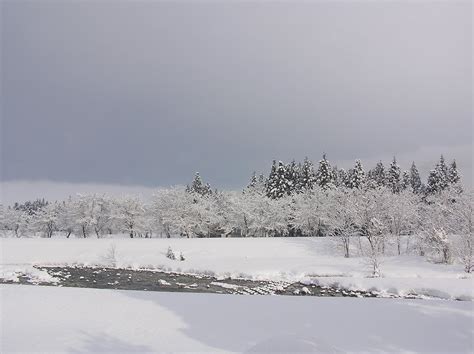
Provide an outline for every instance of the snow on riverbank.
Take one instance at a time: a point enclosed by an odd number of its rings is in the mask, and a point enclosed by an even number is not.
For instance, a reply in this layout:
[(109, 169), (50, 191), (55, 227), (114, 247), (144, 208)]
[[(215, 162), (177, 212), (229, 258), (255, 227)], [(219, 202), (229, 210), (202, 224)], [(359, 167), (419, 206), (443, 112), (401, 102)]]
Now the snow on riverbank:
[[(31, 273), (39, 279), (49, 280), (31, 266), (36, 265), (90, 265), (110, 266), (113, 262), (118, 267), (145, 268), (203, 274), (211, 274), (220, 277), (243, 277), (255, 279), (315, 282), (324, 285), (335, 284), (352, 289), (375, 290), (402, 295), (414, 293), (446, 299), (474, 300), (474, 291), (471, 276), (464, 273), (461, 265), (447, 265), (430, 263), (424, 257), (412, 256), (394, 256), (385, 258), (381, 266), (383, 278), (368, 278), (370, 271), (363, 258), (357, 256), (347, 259), (342, 257), (332, 238), (269, 238), (225, 239), (130, 239), (124, 238), (102, 239), (84, 239), (2, 238), (0, 242), (1, 253), (0, 266), (0, 278), (13, 279), (21, 272)], [(165, 257), (169, 246), (178, 254), (182, 251), (186, 261), (172, 260)], [(114, 260), (110, 260), (110, 247), (115, 244)], [(356, 255), (355, 246), (352, 254)]]
[(419, 352), (468, 353), (473, 351), (474, 315), (471, 302), (461, 302), (410, 300), (265, 296), (241, 296), (201, 294), (166, 293), (9, 285), (0, 285), (2, 324), (0, 351), (4, 353), (13, 352), (193, 352), (380, 352)]

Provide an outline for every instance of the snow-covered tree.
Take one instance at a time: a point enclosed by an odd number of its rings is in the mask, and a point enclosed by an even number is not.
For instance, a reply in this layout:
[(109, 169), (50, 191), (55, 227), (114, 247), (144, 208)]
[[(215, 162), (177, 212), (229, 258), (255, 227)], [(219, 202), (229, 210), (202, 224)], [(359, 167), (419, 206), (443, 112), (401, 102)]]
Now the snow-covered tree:
[(189, 237), (192, 233), (192, 205), (194, 202), (193, 196), (180, 187), (174, 187), (166, 189), (161, 189), (154, 193), (152, 197), (152, 204), (151, 208), (153, 217), (161, 232), (168, 238), (172, 237), (174, 235), (183, 235)]
[(417, 196), (408, 190), (404, 190), (399, 193), (393, 193), (387, 196), (387, 212), (386, 217), (389, 230), (391, 235), (396, 239), (398, 255), (401, 255), (401, 243), (403, 234), (407, 237), (415, 230), (418, 224), (418, 209), (417, 207), (420, 201)]
[(326, 156), (324, 153), (322, 160), (319, 161), (319, 166), (318, 170), (316, 174), (316, 182), (322, 189), (326, 189), (334, 187), (334, 183), (333, 174), (331, 166), (329, 162), (326, 158)]
[(300, 190), (309, 190), (313, 188), (316, 182), (316, 177), (313, 165), (313, 163), (306, 157), (302, 165), (301, 170), (299, 177), (299, 180)]
[(291, 207), (287, 208), (292, 211), (291, 222), (295, 229), (300, 230), (304, 235), (313, 236), (318, 235), (319, 228), (326, 216), (325, 213), (325, 205), (326, 197), (322, 192), (320, 188), (308, 189), (301, 193), (293, 197)]
[(286, 166), (285, 171), (285, 177), (287, 185), (287, 194), (291, 195), (291, 194), (298, 191), (299, 183), (299, 177), (300, 173), (299, 168), (294, 159), (291, 163)]
[(452, 236), (455, 231), (451, 222), (451, 215), (450, 211), (452, 206), (452, 202), (445, 190), (441, 190), (437, 193), (428, 195), (425, 199), (426, 203), (420, 206), (422, 219), (420, 238), (420, 244), (427, 250), (435, 253), (440, 256), (443, 263), (450, 263), (452, 260)]
[(115, 214), (114, 218), (117, 220), (120, 231), (125, 232), (132, 238), (136, 235), (143, 230), (145, 210), (144, 206), (138, 197), (134, 196), (126, 196), (116, 200)]
[(362, 164), (360, 160), (356, 160), (355, 165), (353, 169), (349, 170), (348, 177), (348, 187), (350, 188), (354, 188), (359, 189), (363, 187), (365, 183), (366, 179), (365, 171), (364, 170)]
[(243, 192), (246, 193), (254, 193), (265, 194), (266, 188), (266, 180), (265, 175), (261, 174), (257, 176), (256, 172), (254, 172), (251, 178), (250, 182), (244, 190)]
[(473, 211), (474, 195), (472, 191), (466, 191), (464, 192), (455, 186), (452, 185), (429, 199), (432, 204), (432, 216), (435, 220), (432, 221), (438, 231), (443, 230), (443, 237), (441, 240), (435, 239), (430, 241), (443, 241), (441, 242), (434, 242), (435, 249), (443, 256), (443, 261), (447, 263), (451, 260), (450, 256), (454, 254), (462, 263), (466, 272), (470, 272), (474, 270), (474, 260)]
[(349, 184), (348, 175), (344, 168), (339, 168), (335, 167), (333, 171), (334, 178), (336, 186), (336, 187), (340, 188), (345, 187), (349, 187)]
[(376, 164), (375, 168), (370, 171), (369, 172), (368, 176), (371, 181), (372, 181), (374, 186), (381, 187), (386, 185), (386, 175), (385, 168), (381, 160)]
[(90, 195), (84, 195), (80, 194), (74, 199), (74, 203), (72, 206), (72, 210), (75, 226), (76, 234), (80, 234), (84, 238), (88, 237), (92, 227), (94, 220), (92, 211), (93, 207), (92, 202)]
[(400, 187), (401, 190), (405, 190), (411, 186), (410, 179), (410, 175), (408, 171), (404, 171), (402, 175), (402, 177)]
[(449, 185), (450, 184), (456, 184), (460, 182), (460, 176), (458, 171), (457, 168), (456, 160), (453, 160), (448, 169), (448, 173), (447, 177)]
[(352, 214), (355, 226), (358, 228), (360, 235), (364, 237), (369, 247), (362, 247), (361, 251), (369, 262), (373, 277), (380, 275), (380, 267), (383, 251), (384, 253), (385, 234), (387, 230), (387, 226), (384, 222), (384, 215), (386, 215), (387, 204), (387, 193), (385, 188), (376, 188), (378, 189), (354, 190), (354, 197), (348, 201), (352, 204), (348, 205), (348, 209)]
[(356, 231), (356, 227), (354, 215), (355, 211), (350, 209), (355, 205), (355, 202), (350, 199), (354, 198), (354, 190), (342, 187), (331, 191), (327, 199), (327, 203), (324, 209), (326, 217), (325, 220), (329, 227), (330, 235), (334, 236), (339, 238), (344, 251), (344, 258), (350, 258), (350, 241)]
[(2, 207), (1, 210), (2, 211), (1, 220), (2, 227), (4, 230), (11, 231), (17, 237), (21, 237), (25, 235), (29, 230), (29, 222), (32, 216), (29, 215), (27, 211), (21, 209), (17, 209), (10, 207)]
[(434, 170), (431, 170), (428, 177), (427, 190), (430, 194), (438, 193), (442, 191), (447, 188), (449, 184), (448, 171), (443, 155), (441, 155), (440, 159)]
[(58, 217), (56, 223), (58, 231), (63, 232), (68, 239), (74, 231), (76, 226), (75, 213), (75, 203), (71, 196), (68, 199), (62, 202), (58, 206)]
[(421, 193), (423, 188), (421, 180), (418, 169), (414, 161), (412, 164), (410, 170), (410, 185), (413, 193)]
[(272, 199), (277, 199), (289, 194), (289, 183), (287, 179), (287, 175), (286, 168), (282, 161), (279, 161), (277, 164), (275, 160), (273, 163), (271, 172), (268, 179), (266, 188), (267, 196)]
[(53, 236), (54, 231), (56, 231), (58, 223), (60, 212), (60, 207), (58, 203), (49, 203), (37, 212), (34, 218), (34, 229), (42, 232), (45, 237), (50, 238)]
[(114, 205), (110, 199), (104, 195), (92, 195), (91, 214), (93, 218), (92, 222), (92, 226), (97, 237), (99, 238), (105, 231), (109, 227), (113, 220), (113, 209)]
[(248, 189), (246, 190), (254, 190), (256, 188), (257, 184), (258, 181), (256, 172), (254, 171), (252, 175), (249, 183), (246, 188)]
[(450, 212), (452, 221), (457, 225), (459, 237), (458, 241), (455, 245), (455, 253), (460, 260), (464, 267), (465, 272), (470, 273), (474, 270), (474, 225), (473, 221), (474, 201), (474, 195), (473, 191), (457, 193), (455, 188), (452, 188), (450, 192), (458, 195), (454, 199), (450, 199), (455, 201), (451, 206)]
[(430, 246), (438, 253), (442, 255), (442, 261), (447, 264), (451, 263), (452, 257), (451, 245), (451, 241), (445, 229), (443, 228), (433, 228), (427, 235), (427, 241)]
[(190, 193), (193, 193), (204, 196), (205, 195), (212, 194), (212, 190), (209, 184), (210, 183), (204, 183), (199, 173), (200, 172), (196, 172), (193, 180), (191, 184), (191, 186), (186, 187), (186, 191)]
[(22, 211), (23, 212), (30, 216), (37, 214), (40, 210), (48, 204), (48, 202), (43, 198), (41, 199), (37, 199), (33, 201), (27, 201), (23, 203), (14, 203), (13, 209)]
[(389, 189), (394, 193), (399, 193), (401, 189), (401, 171), (395, 157), (394, 157), (388, 171), (387, 172), (387, 182), (386, 184)]

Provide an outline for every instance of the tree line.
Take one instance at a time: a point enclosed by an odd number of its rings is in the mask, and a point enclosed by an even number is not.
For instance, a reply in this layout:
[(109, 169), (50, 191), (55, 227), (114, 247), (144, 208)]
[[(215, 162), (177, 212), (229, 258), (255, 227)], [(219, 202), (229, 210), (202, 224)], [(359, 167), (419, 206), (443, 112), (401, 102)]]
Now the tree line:
[(387, 169), (380, 160), (372, 170), (365, 171), (360, 160), (356, 160), (353, 168), (346, 170), (336, 166), (332, 167), (324, 154), (316, 171), (312, 162), (306, 157), (302, 163), (292, 162), (288, 164), (274, 160), (268, 177), (254, 173), (249, 184), (249, 188), (260, 188), (265, 191), (267, 196), (274, 199), (311, 189), (317, 186), (324, 189), (345, 187), (350, 189), (357, 188), (367, 188), (386, 187), (395, 193), (408, 189), (415, 194), (432, 194), (444, 190), (447, 186), (460, 183), (460, 177), (455, 159), (448, 167), (442, 154), (434, 169), (430, 171), (426, 185), (422, 181), (417, 167), (414, 161), (409, 171), (402, 171), (395, 156)]
[(339, 242), (344, 256), (351, 257), (351, 244), (357, 241), (360, 252), (364, 252), (373, 263), (375, 274), (387, 244), (394, 244), (398, 254), (413, 252), (438, 255), (442, 262), (451, 262), (455, 257), (463, 261), (466, 271), (472, 271), (473, 242), (472, 237), (472, 192), (463, 190), (454, 160), (448, 167), (442, 157), (428, 177), (426, 185), (422, 183), (414, 162), (409, 172), (402, 173), (395, 158), (386, 170), (381, 162), (366, 173), (360, 161), (356, 161), (354, 168), (346, 171), (332, 166), (324, 155), (316, 171), (308, 158), (302, 164), (274, 162), (268, 176), (253, 174), (249, 184), (241, 191), (214, 191), (197, 172), (190, 186), (158, 189), (146, 203), (137, 196), (115, 197), (97, 194), (78, 195), (62, 201), (48, 202), (41, 200), (1, 208), (0, 228), (7, 233), (20, 237), (65, 235), (85, 238), (93, 236), (100, 238), (108, 234), (125, 233), (130, 237), (256, 237), (333, 236)]

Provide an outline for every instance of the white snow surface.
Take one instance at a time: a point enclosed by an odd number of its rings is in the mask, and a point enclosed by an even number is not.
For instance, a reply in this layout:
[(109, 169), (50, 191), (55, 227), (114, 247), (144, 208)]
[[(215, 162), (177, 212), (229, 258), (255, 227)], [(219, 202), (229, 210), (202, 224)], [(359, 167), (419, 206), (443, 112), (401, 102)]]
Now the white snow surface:
[[(370, 278), (370, 269), (363, 257), (358, 257), (355, 245), (352, 251), (353, 257), (346, 259), (338, 248), (336, 238), (243, 238), (213, 239), (129, 239), (122, 236), (116, 236), (111, 238), (96, 239), (60, 238), (0, 238), (0, 278), (14, 280), (20, 273), (27, 273), (42, 281), (55, 281), (47, 274), (34, 269), (32, 265), (65, 265), (110, 266), (107, 255), (112, 244), (115, 245), (115, 263), (117, 267), (144, 268), (200, 274), (210, 274), (219, 278), (234, 277), (282, 281), (299, 281), (324, 285), (336, 285), (351, 289), (374, 290), (387, 294), (405, 295), (413, 293), (446, 299), (474, 300), (474, 289), (472, 276), (463, 272), (463, 268), (460, 264), (446, 265), (429, 262), (426, 257), (412, 256), (393, 256), (384, 258), (381, 266), (382, 278)], [(182, 252), (186, 259), (185, 261), (172, 260), (165, 257), (169, 246), (175, 252)]]
[(332, 298), (276, 296), (251, 296), (152, 292), (11, 285), (0, 285), (1, 324), (0, 353), (18, 352), (69, 353), (92, 352), (128, 353), (133, 352), (227, 352), (270, 353), (281, 352), (292, 353), (305, 352), (328, 353), (348, 352), (447, 353), (472, 353), (474, 326), (473, 303), (458, 301), (357, 298)]

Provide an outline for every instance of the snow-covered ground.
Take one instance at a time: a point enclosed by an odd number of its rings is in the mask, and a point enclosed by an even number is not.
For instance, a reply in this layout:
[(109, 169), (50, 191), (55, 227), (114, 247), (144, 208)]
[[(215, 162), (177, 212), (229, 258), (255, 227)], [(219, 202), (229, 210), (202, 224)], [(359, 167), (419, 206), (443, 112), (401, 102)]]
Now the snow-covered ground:
[[(425, 257), (411, 256), (394, 256), (385, 258), (381, 266), (382, 278), (369, 278), (370, 270), (363, 258), (356, 256), (348, 259), (342, 258), (342, 252), (337, 249), (334, 238), (273, 238), (219, 239), (129, 239), (122, 237), (102, 239), (57, 238), (49, 239), (39, 238), (0, 238), (0, 278), (15, 280), (19, 273), (27, 273), (32, 277), (42, 281), (54, 281), (49, 275), (33, 268), (32, 265), (110, 265), (109, 253), (111, 245), (115, 245), (115, 258), (117, 267), (150, 268), (195, 273), (213, 274), (219, 277), (242, 277), (258, 279), (316, 282), (326, 285), (333, 284), (360, 290), (377, 290), (402, 295), (414, 293), (446, 299), (457, 299), (470, 300), (474, 299), (474, 288), (471, 276), (464, 273), (461, 265), (446, 265), (429, 262)], [(183, 252), (185, 260), (181, 261), (168, 259), (165, 255), (169, 246), (177, 253)], [(357, 252), (354, 244), (353, 255)]]
[(285, 352), (386, 352), (473, 353), (474, 314), (471, 302), (417, 300), (260, 296), (167, 293), (9, 285), (0, 285), (2, 322), (0, 351), (4, 353), (13, 352), (112, 352)]

